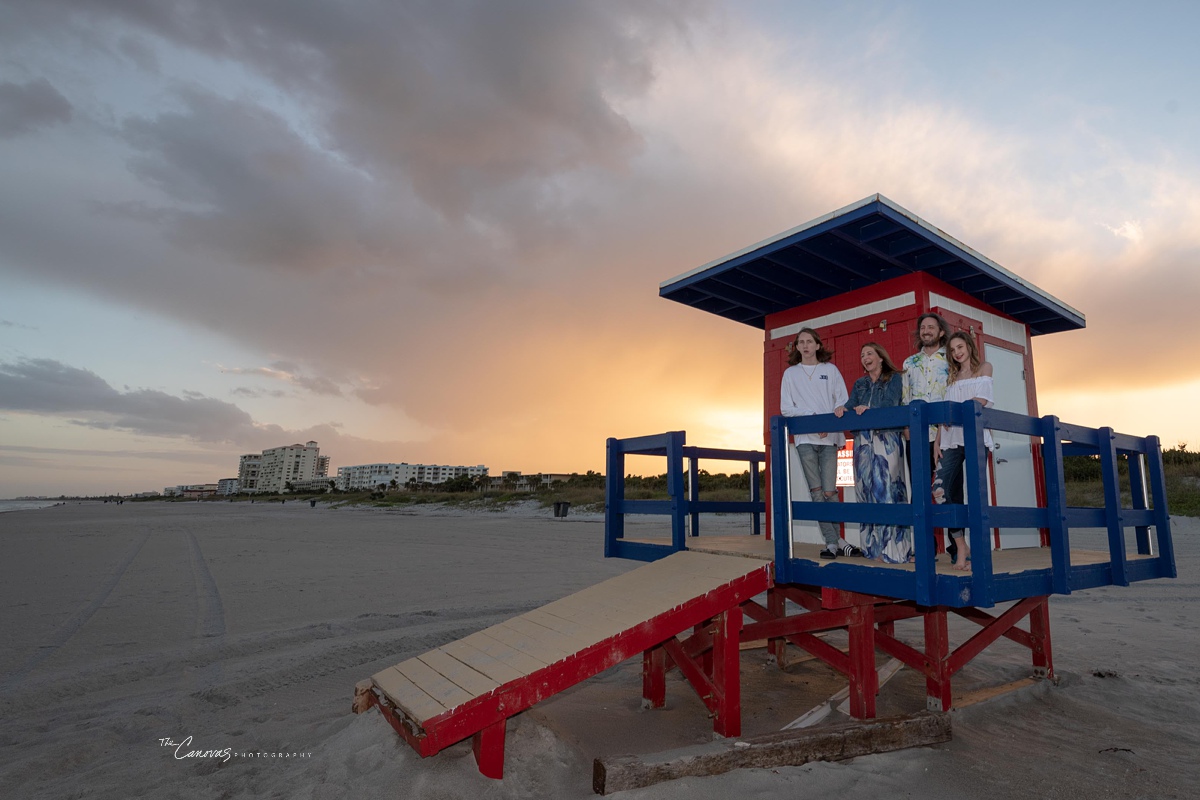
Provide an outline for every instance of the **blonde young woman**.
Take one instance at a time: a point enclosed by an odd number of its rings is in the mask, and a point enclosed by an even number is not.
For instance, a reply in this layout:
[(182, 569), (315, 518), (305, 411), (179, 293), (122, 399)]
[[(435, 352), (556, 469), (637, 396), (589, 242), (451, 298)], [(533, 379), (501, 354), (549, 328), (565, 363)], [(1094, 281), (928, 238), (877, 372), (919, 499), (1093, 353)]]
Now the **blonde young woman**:
[[(839, 370), (832, 362), (832, 353), (825, 349), (818, 333), (813, 328), (803, 328), (797, 334), (789, 361), (791, 365), (784, 373), (781, 384), (781, 415), (786, 416), (803, 416), (832, 413), (849, 399), (845, 382)], [(795, 441), (800, 462), (813, 502), (838, 502), (836, 482), (837, 452), (842, 442), (842, 434), (796, 434)], [(861, 557), (864, 551), (840, 538), (838, 524), (822, 520), (819, 525), (826, 547), (819, 553), (822, 559), (835, 559), (840, 555)]]
[[(949, 378), (945, 400), (955, 402), (973, 400), (986, 407), (994, 406), (993, 375), (992, 365), (982, 359), (972, 337), (962, 331), (951, 334), (947, 347)], [(964, 451), (964, 435), (962, 426), (939, 425), (935, 441), (935, 454), (939, 461), (933, 492), (935, 502), (962, 504), (964, 500), (963, 475)], [(970, 549), (962, 528), (949, 530), (952, 541), (958, 545), (953, 568), (967, 571)], [(991, 450), (992, 440), (990, 431), (984, 430), (985, 446)]]

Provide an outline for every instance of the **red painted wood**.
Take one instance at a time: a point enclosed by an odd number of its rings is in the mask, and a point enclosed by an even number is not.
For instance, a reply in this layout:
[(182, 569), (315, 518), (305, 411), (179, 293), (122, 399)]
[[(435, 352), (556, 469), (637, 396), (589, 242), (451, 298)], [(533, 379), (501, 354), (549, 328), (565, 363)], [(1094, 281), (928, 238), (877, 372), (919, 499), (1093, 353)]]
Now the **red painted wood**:
[[(771, 588), (768, 592), (768, 605), (767, 609), (772, 617), (783, 617), (786, 613), (786, 597), (775, 588)], [(781, 669), (786, 667), (787, 654), (786, 641), (782, 638), (776, 637), (768, 640), (768, 651), (775, 656), (777, 666)]]
[(644, 706), (651, 708), (662, 708), (665, 704), (665, 678), (666, 654), (662, 646), (657, 646), (643, 652), (643, 666), (642, 670)]
[(504, 749), (506, 725), (506, 719), (502, 719), (473, 735), (472, 749), (480, 772), (486, 777), (496, 779), (502, 779), (503, 774)]
[(874, 625), (874, 605), (856, 605), (850, 610), (851, 618), (848, 626), (850, 670), (850, 715), (857, 719), (873, 719), (876, 712), (877, 676), (875, 662)]
[(829, 610), (810, 612), (782, 617), (767, 621), (750, 623), (743, 628), (743, 635), (747, 640), (766, 639), (798, 633), (814, 633), (844, 628), (850, 621), (850, 610), (846, 609)]
[(777, 584), (776, 589), (782, 596), (809, 611), (818, 611), (823, 609), (819, 589), (802, 589), (796, 586)]
[(928, 610), (924, 615), (925, 655), (929, 662), (930, 670), (927, 674), (927, 706), (931, 711), (949, 711), (952, 703), (951, 676), (947, 662), (949, 650), (949, 643), (946, 608), (939, 607)]
[(742, 612), (740, 607), (736, 606), (722, 613), (716, 620), (716, 635), (712, 652), (713, 670), (713, 684), (718, 692), (716, 714), (714, 721), (714, 733), (726, 737), (738, 737), (741, 732), (740, 675), (740, 633), (742, 626)]
[(718, 691), (711, 679), (703, 670), (701, 663), (687, 654), (675, 637), (664, 642), (663, 646), (667, 654), (691, 685), (710, 712), (716, 712)]
[(954, 674), (1027, 615), (1039, 603), (1046, 599), (1042, 597), (1027, 598), (1017, 602), (1012, 607), (988, 624), (951, 654), (947, 661), (950, 674)]
[[(713, 673), (712, 649), (706, 648), (698, 654), (704, 673), (710, 677)], [(694, 631), (693, 638), (702, 636), (711, 630), (712, 620), (710, 619), (694, 627)]]
[(1029, 617), (1030, 623), (1030, 635), (1033, 642), (1031, 649), (1035, 674), (1042, 677), (1053, 678), (1054, 674), (1051, 643), (1049, 608), (1049, 598), (1047, 597), (1030, 611)]
[[(952, 609), (958, 615), (984, 627), (993, 623), (996, 617), (977, 608)], [(1014, 626), (1003, 631), (1001, 635), (1029, 649), (1034, 649), (1034, 639), (1029, 633)]]
[[(420, 739), (420, 753), (424, 756), (432, 755), (478, 732), (635, 655), (662, 643), (720, 613), (766, 591), (770, 584), (769, 565), (764, 563), (762, 568), (687, 602), (667, 613), (646, 621), (521, 679), (510, 682), (485, 695), (423, 722), (424, 737)], [(417, 747), (409, 736), (405, 740)], [(687, 658), (680, 648), (679, 653)]]
[(894, 635), (877, 630), (875, 636), (875, 646), (889, 655), (899, 660), (911, 668), (920, 672), (928, 677), (935, 676), (936, 671), (932, 662), (926, 654), (907, 644), (895, 638)]

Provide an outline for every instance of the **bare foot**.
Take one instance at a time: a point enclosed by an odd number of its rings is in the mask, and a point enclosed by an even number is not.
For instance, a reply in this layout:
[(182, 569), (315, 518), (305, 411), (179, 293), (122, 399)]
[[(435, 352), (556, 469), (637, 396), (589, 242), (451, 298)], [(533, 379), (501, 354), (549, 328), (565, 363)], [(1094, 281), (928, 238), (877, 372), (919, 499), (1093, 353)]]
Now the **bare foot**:
[(954, 569), (967, 572), (971, 566), (967, 563), (970, 557), (970, 551), (964, 544), (960, 543), (958, 549), (953, 567)]

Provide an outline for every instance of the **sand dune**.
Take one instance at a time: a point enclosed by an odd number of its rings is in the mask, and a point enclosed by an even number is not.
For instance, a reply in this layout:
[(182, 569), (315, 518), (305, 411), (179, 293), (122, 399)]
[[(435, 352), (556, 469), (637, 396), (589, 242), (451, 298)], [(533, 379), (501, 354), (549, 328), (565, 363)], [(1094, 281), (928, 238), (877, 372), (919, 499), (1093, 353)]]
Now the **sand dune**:
[[(404, 512), (282, 505), (126, 503), (65, 506), (0, 514), (0, 783), (7, 797), (366, 798), (589, 797), (592, 757), (627, 752), (650, 752), (706, 740), (711, 730), (700, 703), (678, 679), (670, 681), (667, 709), (640, 712), (640, 663), (629, 661), (510, 720), (504, 782), (480, 777), (466, 743), (422, 761), (375, 712), (355, 717), (349, 709), (354, 683), (390, 664), (638, 566), (634, 562), (603, 559), (598, 515), (558, 519), (529, 505), (509, 513), (461, 513), (429, 508)], [(686, 779), (620, 795), (639, 798), (872, 797), (1193, 797), (1200, 791), (1200, 684), (1195, 665), (1200, 652), (1200, 523), (1176, 517), (1174, 524), (1180, 578), (1085, 592), (1053, 600), (1054, 657), (1060, 684), (1040, 683), (953, 713), (954, 740), (948, 745), (786, 769), (741, 771), (709, 779)], [(817, 662), (797, 663), (784, 674), (767, 665), (763, 651), (744, 651), (745, 734), (771, 731), (826, 698), (841, 685), (836, 675)], [(956, 677), (956, 693), (1004, 683), (1028, 675), (1027, 653), (1001, 642)], [(883, 689), (880, 713), (905, 713), (923, 708), (923, 682), (906, 670)], [(227, 750), (231, 757), (176, 757), (192, 750)], [(711, 525), (729, 531), (745, 523), (724, 517)], [(971, 627), (955, 626), (953, 636), (964, 639)]]

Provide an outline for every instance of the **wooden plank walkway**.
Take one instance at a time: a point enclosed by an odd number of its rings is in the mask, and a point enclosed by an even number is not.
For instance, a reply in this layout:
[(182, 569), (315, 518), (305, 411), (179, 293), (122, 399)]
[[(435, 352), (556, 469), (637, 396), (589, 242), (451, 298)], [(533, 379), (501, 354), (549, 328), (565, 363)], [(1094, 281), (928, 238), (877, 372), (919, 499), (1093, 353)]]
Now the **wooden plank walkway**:
[(651, 648), (767, 590), (771, 566), (768, 555), (751, 559), (682, 551), (384, 669), (371, 677), (376, 703), (392, 724), (422, 755), (431, 755), (458, 741), (495, 726), (538, 701)]

